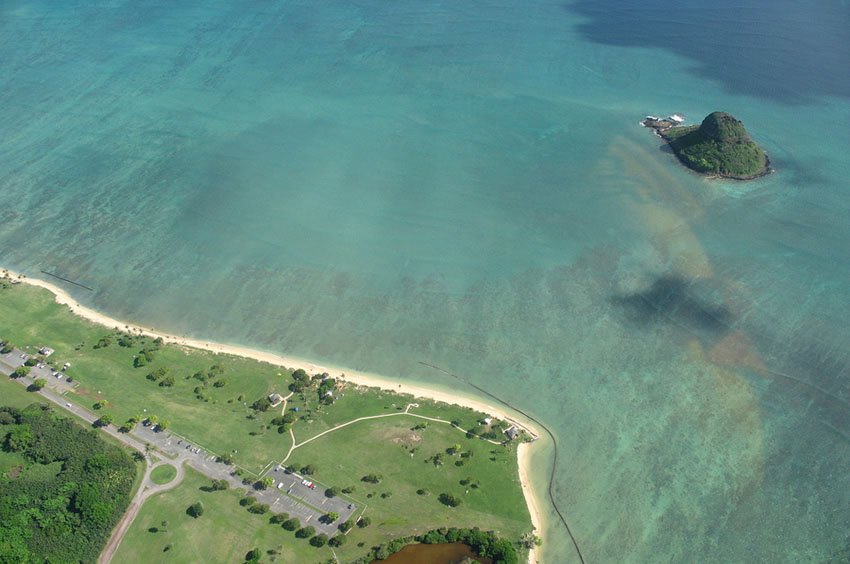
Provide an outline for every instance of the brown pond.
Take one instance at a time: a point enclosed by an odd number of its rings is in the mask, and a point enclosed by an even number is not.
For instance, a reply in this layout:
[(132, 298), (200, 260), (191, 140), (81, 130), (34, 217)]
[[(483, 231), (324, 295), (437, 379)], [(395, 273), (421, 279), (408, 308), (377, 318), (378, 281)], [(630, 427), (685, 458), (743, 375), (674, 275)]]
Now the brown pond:
[(492, 559), (476, 556), (467, 545), (459, 543), (448, 543), (446, 544), (413, 544), (405, 546), (402, 550), (383, 560), (375, 560), (371, 564), (458, 564), (466, 558), (470, 558), (482, 564), (492, 564)]

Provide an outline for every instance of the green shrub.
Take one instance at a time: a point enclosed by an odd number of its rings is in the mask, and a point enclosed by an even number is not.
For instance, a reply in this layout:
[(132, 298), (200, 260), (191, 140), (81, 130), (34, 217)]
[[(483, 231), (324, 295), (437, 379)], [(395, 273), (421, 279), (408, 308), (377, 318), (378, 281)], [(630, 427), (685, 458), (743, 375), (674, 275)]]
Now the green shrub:
[(338, 534), (328, 540), (328, 545), (334, 547), (338, 547), (343, 545), (346, 543), (347, 539), (346, 535), (342, 534)]
[(295, 534), (296, 538), (304, 538), (304, 539), (313, 537), (315, 534), (315, 528), (311, 526), (307, 526), (297, 530)]
[(186, 513), (194, 518), (198, 518), (204, 514), (204, 508), (201, 502), (196, 502), (188, 507)]
[(285, 520), (282, 524), (282, 528), (289, 531), (294, 531), (300, 527), (300, 520), (297, 518), (292, 518)]
[(323, 533), (315, 536), (310, 539), (310, 544), (318, 548), (323, 546), (328, 543), (328, 536)]
[(461, 499), (451, 494), (445, 493), (441, 493), (438, 499), (442, 503), (447, 506), (452, 507), (456, 507), (463, 503)]

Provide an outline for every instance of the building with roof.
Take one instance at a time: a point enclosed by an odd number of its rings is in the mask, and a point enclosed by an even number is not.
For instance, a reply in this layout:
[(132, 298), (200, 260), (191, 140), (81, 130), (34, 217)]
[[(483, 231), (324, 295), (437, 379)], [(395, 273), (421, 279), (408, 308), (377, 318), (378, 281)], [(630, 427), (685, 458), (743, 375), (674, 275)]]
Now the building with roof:
[(282, 403), (284, 398), (278, 393), (273, 393), (268, 396), (268, 399), (271, 404), (271, 407), (275, 407)]

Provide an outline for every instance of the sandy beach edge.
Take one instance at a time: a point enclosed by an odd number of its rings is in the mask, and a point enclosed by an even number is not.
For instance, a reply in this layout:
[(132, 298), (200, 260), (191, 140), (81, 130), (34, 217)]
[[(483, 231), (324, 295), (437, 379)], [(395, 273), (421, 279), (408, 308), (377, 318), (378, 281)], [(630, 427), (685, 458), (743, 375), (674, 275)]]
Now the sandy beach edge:
[[(116, 319), (80, 304), (65, 290), (43, 279), (29, 277), (3, 267), (0, 272), (11, 279), (48, 290), (53, 294), (56, 302), (68, 306), (73, 313), (87, 320), (111, 329), (116, 328), (142, 334), (177, 345), (247, 358), (291, 369), (301, 368), (311, 373), (339, 374), (342, 380), (359, 385), (373, 387), (469, 408), (509, 421), (538, 438), (542, 437), (540, 430), (525, 418), (466, 394), (445, 391), (413, 383), (400, 382), (384, 376), (327, 364), (317, 363), (303, 359), (240, 346), (177, 336)], [(522, 490), (535, 533), (540, 536), (543, 532), (543, 513), (540, 509), (541, 505), (530, 480), (531, 448), (535, 443), (521, 443), (517, 449), (519, 476)], [(528, 563), (537, 562), (537, 552), (533, 548), (529, 553)]]

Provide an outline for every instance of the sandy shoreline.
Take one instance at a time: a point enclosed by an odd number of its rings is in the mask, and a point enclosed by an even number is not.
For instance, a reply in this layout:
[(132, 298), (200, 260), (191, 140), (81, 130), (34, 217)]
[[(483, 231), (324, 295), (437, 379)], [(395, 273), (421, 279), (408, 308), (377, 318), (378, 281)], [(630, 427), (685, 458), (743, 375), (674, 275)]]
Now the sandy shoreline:
[[(117, 328), (143, 334), (155, 338), (162, 338), (165, 342), (198, 349), (248, 358), (278, 366), (294, 369), (301, 368), (310, 373), (327, 373), (340, 376), (344, 380), (359, 385), (374, 387), (470, 408), (514, 423), (537, 437), (541, 436), (540, 430), (517, 414), (509, 413), (503, 408), (497, 407), (470, 396), (427, 387), (413, 383), (401, 382), (380, 375), (355, 371), (332, 365), (318, 364), (307, 360), (244, 347), (181, 337), (121, 321), (79, 304), (73, 297), (60, 287), (41, 279), (28, 277), (7, 269), (2, 270), (12, 279), (18, 279), (27, 284), (43, 288), (54, 294), (57, 303), (66, 305), (78, 316), (111, 329)], [(542, 533), (542, 514), (537, 498), (534, 494), (529, 477), (531, 444), (525, 443), (517, 448), (519, 473), (523, 493), (536, 535)], [(529, 562), (536, 562), (535, 550), (529, 553)]]

